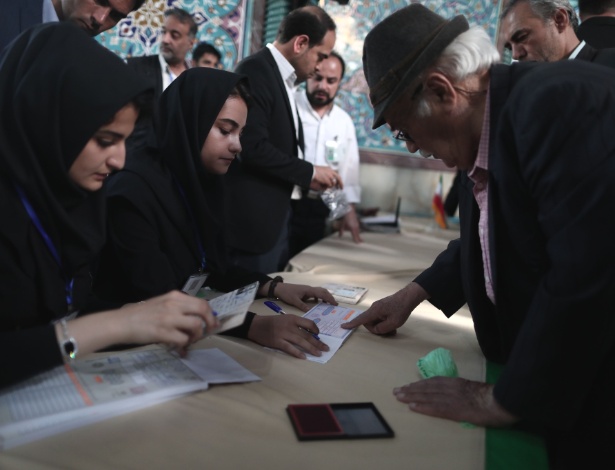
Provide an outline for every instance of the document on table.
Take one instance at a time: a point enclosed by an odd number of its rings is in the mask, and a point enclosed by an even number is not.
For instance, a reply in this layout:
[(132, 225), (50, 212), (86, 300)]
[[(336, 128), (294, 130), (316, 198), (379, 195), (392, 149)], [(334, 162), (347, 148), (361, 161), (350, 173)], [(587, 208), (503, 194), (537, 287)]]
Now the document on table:
[(338, 302), (352, 304), (357, 304), (367, 292), (369, 288), (335, 283), (326, 283), (321, 286), (328, 290), (333, 295), (334, 299)]
[(349, 321), (363, 312), (357, 309), (331, 305), (324, 303), (319, 303), (302, 316), (315, 322), (319, 329), (319, 334), (320, 340), (329, 346), (330, 350), (326, 352), (322, 352), (322, 356), (316, 356), (306, 353), (306, 358), (311, 361), (321, 363), (325, 363), (329, 361), (355, 329), (349, 330), (341, 328), (341, 324)]
[(186, 394), (207, 389), (209, 384), (259, 381), (259, 377), (250, 372), (220, 350), (214, 348), (189, 351), (187, 358), (183, 359), (165, 349), (152, 349), (126, 352), (90, 359), (78, 360), (69, 365), (60, 366), (0, 392), (0, 450), (6, 449), (91, 423), (167, 401)]

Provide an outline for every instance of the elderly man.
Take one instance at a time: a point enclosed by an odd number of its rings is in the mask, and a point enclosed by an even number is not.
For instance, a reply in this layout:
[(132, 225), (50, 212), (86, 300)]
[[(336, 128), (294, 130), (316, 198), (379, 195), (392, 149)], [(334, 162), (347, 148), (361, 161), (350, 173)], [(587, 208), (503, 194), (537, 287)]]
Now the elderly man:
[(377, 302), (346, 328), (364, 325), (375, 334), (391, 333), (406, 321), (413, 309), (426, 298), (449, 317), (465, 304), (469, 306), (480, 346), (487, 359), (505, 365), (496, 385), (455, 378), (440, 377), (419, 381), (393, 390), (397, 398), (419, 413), (486, 426), (507, 426), (520, 421), (544, 430), (552, 468), (599, 468), (600, 458), (610, 456), (615, 433), (614, 376), (611, 369), (615, 358), (615, 245), (612, 241), (611, 221), (604, 221), (615, 199), (615, 71), (574, 60), (543, 64), (501, 65), (493, 45), (482, 28), (470, 28), (461, 15), (448, 21), (416, 3), (387, 17), (365, 37), (364, 69), (374, 110), (374, 129), (387, 122), (398, 139), (404, 140), (409, 151), (430, 155), (463, 170), (460, 195), (460, 238), (452, 242), (431, 266), (400, 292)]
[(597, 50), (578, 38), (575, 31), (579, 24), (578, 18), (573, 8), (567, 0), (510, 0), (502, 11), (500, 36), (504, 42), (504, 46), (512, 51), (513, 59), (521, 61), (538, 61), (551, 62), (564, 59), (578, 59), (597, 63), (611, 67), (615, 67), (615, 49), (607, 49)]
[(104, 1), (86, 0), (0, 0), (0, 47), (0, 53), (8, 43), (20, 33), (29, 27), (37, 24), (56, 21), (72, 21), (89, 34), (95, 36), (102, 32), (110, 29), (131, 12), (139, 9), (145, 0), (108, 0)]

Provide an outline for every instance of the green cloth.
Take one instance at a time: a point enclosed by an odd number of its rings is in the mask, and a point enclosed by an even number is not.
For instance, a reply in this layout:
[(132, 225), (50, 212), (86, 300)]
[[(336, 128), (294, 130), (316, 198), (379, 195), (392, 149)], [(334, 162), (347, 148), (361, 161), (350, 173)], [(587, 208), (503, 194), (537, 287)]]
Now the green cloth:
[(417, 366), (421, 375), (424, 379), (437, 376), (454, 377), (458, 376), (457, 366), (456, 365), (449, 350), (442, 348), (436, 348), (417, 361)]
[[(548, 470), (548, 460), (543, 438), (537, 433), (522, 429), (520, 425), (509, 428), (486, 428), (486, 443), (485, 470)], [(442, 348), (437, 348), (417, 361), (417, 366), (423, 379), (437, 376), (458, 377), (457, 367), (449, 350)], [(492, 384), (496, 382), (502, 371), (503, 366), (487, 361), (487, 373), (486, 381)], [(471, 424), (463, 422), (462, 426), (468, 428), (475, 427)]]

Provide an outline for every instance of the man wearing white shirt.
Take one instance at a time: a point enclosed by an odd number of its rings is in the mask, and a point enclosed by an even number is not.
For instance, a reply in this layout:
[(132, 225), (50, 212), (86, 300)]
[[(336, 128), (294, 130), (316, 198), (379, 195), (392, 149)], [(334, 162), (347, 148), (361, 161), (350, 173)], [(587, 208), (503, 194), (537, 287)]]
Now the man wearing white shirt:
[(335, 42), (335, 23), (322, 8), (311, 5), (291, 11), (282, 21), (275, 41), (240, 62), (234, 71), (248, 77), (253, 100), (242, 137), (242, 151), (230, 168), (225, 178), (228, 197), (228, 244), (230, 258), (234, 264), (253, 271), (268, 273), (283, 271), (288, 261), (288, 229), (291, 211), (291, 197), (301, 197), (301, 188), (321, 190), (341, 184), (339, 174), (327, 166), (315, 166), (303, 159), (303, 137), (294, 97), (295, 87), (317, 72), (320, 64), (332, 50)]
[[(340, 237), (346, 230), (350, 232), (355, 243), (361, 243), (360, 228), (354, 205), (360, 202), (361, 189), (359, 179), (359, 154), (354, 123), (348, 114), (334, 103), (345, 71), (344, 59), (334, 51), (321, 63), (318, 72), (306, 80), (306, 89), (296, 92), (296, 102), (303, 129), (305, 154), (305, 160), (315, 165), (322, 166), (328, 165), (337, 170), (344, 182), (344, 193), (351, 209), (341, 220)], [(293, 202), (293, 213), (291, 221), (290, 246), (291, 257), (324, 237), (326, 233), (329, 210), (322, 200), (319, 192), (309, 191), (304, 197)]]

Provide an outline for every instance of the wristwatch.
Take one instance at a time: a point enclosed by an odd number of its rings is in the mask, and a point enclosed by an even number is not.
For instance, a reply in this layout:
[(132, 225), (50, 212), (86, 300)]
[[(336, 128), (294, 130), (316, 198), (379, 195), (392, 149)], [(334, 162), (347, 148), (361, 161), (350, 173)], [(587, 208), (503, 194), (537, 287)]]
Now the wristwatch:
[(268, 290), (268, 295), (266, 296), (270, 299), (277, 299), (277, 298), (274, 293), (274, 291), (278, 283), (283, 283), (284, 279), (280, 276), (277, 276), (272, 279)]
[(76, 340), (70, 335), (68, 329), (67, 322), (64, 317), (60, 322), (62, 337), (60, 341), (60, 348), (65, 361), (66, 362), (72, 362), (76, 357), (78, 352), (78, 348)]

